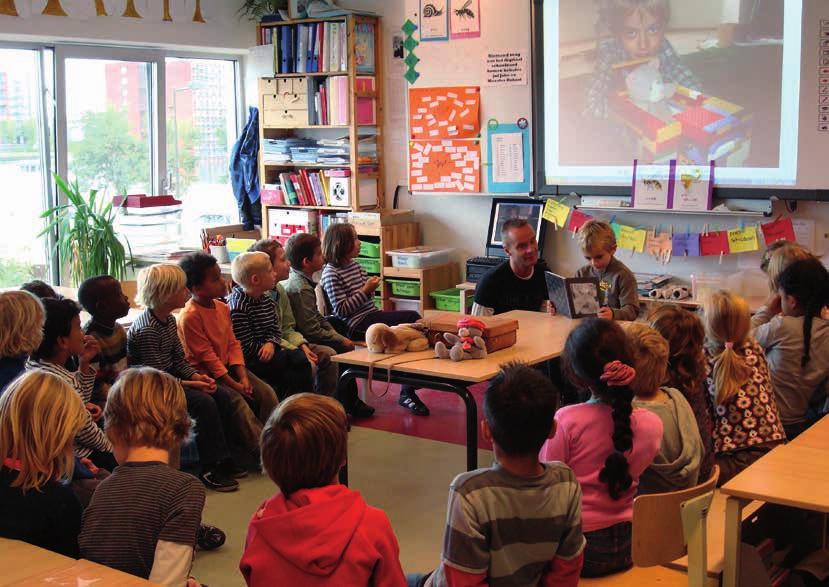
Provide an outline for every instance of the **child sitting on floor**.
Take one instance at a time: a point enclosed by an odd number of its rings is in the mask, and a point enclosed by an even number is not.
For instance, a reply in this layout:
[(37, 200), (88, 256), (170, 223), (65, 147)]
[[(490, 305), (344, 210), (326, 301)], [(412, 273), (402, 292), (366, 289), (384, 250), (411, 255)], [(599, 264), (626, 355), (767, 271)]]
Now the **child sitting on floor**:
[(225, 492), (238, 490), (238, 483), (234, 477), (244, 477), (248, 472), (234, 464), (229, 453), (225, 429), (232, 431), (231, 415), (234, 411), (229, 389), (217, 384), (210, 376), (200, 373), (186, 361), (172, 312), (183, 307), (190, 295), (186, 287), (186, 274), (175, 264), (157, 264), (143, 269), (138, 273), (137, 302), (146, 308), (136, 319), (127, 332), (128, 357), (131, 365), (152, 367), (170, 374), (180, 379), (184, 389), (188, 412), (195, 422), (196, 442), (202, 467), (199, 478), (210, 489)]
[(777, 279), (779, 303), (782, 313), (758, 325), (754, 331), (754, 336), (765, 352), (781, 420), (788, 439), (792, 440), (817, 419), (817, 414), (810, 409), (810, 402), (825, 399), (825, 386), (829, 365), (829, 322), (822, 317), (822, 310), (829, 302), (829, 273), (818, 259), (811, 257), (789, 264)]
[(311, 365), (303, 351), (296, 349), (285, 349), (280, 346), (281, 329), (277, 316), (276, 304), (268, 293), (275, 286), (275, 276), (270, 258), (263, 252), (246, 252), (235, 258), (231, 265), (232, 278), (237, 283), (227, 300), (234, 333), (241, 345), (247, 368), (272, 386), (282, 399), (293, 394), (314, 390)]
[(709, 374), (705, 382), (707, 391), (715, 407), (714, 430), (714, 450), (720, 470), (718, 485), (722, 485), (787, 438), (780, 418), (764, 350), (750, 334), (750, 320), (748, 306), (744, 299), (728, 291), (721, 290), (707, 295), (704, 304), (704, 319), (706, 334), (705, 348)]
[[(226, 286), (217, 259), (203, 252), (197, 252), (184, 256), (178, 263), (187, 276), (187, 286), (192, 296), (178, 316), (177, 325), (187, 359), (192, 366), (209, 375), (219, 383), (231, 389), (234, 408), (233, 420), (237, 431), (247, 451), (258, 456), (259, 439), (263, 425), (277, 404), (277, 397), (272, 387), (260, 379), (246, 368), (241, 346), (234, 334), (228, 306), (219, 299), (226, 293)], [(247, 402), (252, 402), (256, 415)]]
[(36, 296), (28, 292), (22, 291), (0, 292), (0, 397), (6, 386), (24, 371), (26, 363), (29, 357), (41, 344), (43, 337), (43, 327), (45, 319), (45, 312), (42, 304)]
[(557, 394), (549, 379), (537, 370), (525, 365), (515, 363), (506, 365), (490, 382), (484, 397), (484, 419), (481, 423), (482, 436), (493, 443), (495, 466), (461, 474), (451, 484), (441, 565), (424, 584), (432, 586), (497, 584), (502, 582), (513, 584), (520, 575), (520, 584), (570, 586), (578, 585), (585, 543), (581, 528), (581, 489), (573, 471), (561, 462), (541, 463), (538, 458), (540, 448), (555, 431), (554, 415), (558, 404)]
[[(369, 277), (363, 268), (353, 260), (359, 253), (361, 244), (354, 227), (346, 222), (330, 225), (325, 233), (322, 250), (326, 263), (322, 274), (321, 283), (334, 315), (347, 323), (349, 328), (349, 338), (360, 340), (364, 338), (366, 330), (374, 323), (383, 323), (390, 326), (416, 322), (421, 316), (415, 311), (380, 311), (375, 308), (372, 295), (380, 283), (380, 278), (376, 276)], [(414, 387), (407, 385), (402, 385), (398, 403), (416, 415), (429, 416), (429, 410), (416, 394)], [(340, 398), (347, 412), (356, 413), (361, 411), (361, 401), (356, 395), (356, 388), (352, 388), (355, 394)]]
[(368, 506), (359, 493), (337, 483), (338, 475), (347, 458), (347, 417), (341, 405), (334, 398), (302, 392), (280, 403), (263, 430), (261, 451), (263, 468), (281, 490), (261, 505), (251, 518), (240, 568), (248, 586), (294, 585), (306, 587), (336, 585), (405, 587), (406, 583), (399, 560), (399, 547), (389, 520), (381, 510)]
[(72, 490), (64, 481), (72, 476), (74, 440), (85, 421), (87, 414), (75, 391), (61, 378), (41, 370), (26, 372), (11, 383), (0, 400), (0, 537), (19, 540), (71, 557), (78, 557), (77, 538), (81, 523), (81, 505)]
[(338, 367), (330, 358), (338, 352), (329, 346), (310, 343), (296, 328), (296, 322), (290, 301), (284, 287), (280, 282), (288, 279), (291, 265), (281, 244), (275, 240), (260, 240), (250, 247), (250, 251), (266, 252), (271, 260), (277, 283), (269, 293), (276, 303), (277, 315), (281, 329), (281, 335), (280, 346), (285, 349), (301, 349), (316, 370), (316, 392), (325, 395), (332, 395), (336, 392), (338, 376)]
[(99, 354), (91, 360), (91, 365), (97, 369), (93, 401), (101, 405), (105, 404), (107, 393), (121, 372), (127, 368), (127, 339), (126, 330), (116, 321), (128, 314), (130, 306), (129, 300), (123, 292), (119, 281), (110, 276), (104, 275), (86, 279), (78, 288), (78, 301), (91, 316), (90, 320), (83, 326), (84, 333), (95, 338), (99, 347)]
[(662, 421), (652, 412), (632, 406), (633, 393), (630, 387), (636, 376), (624, 331), (616, 322), (594, 318), (584, 320), (571, 332), (566, 341), (563, 360), (567, 372), (575, 385), (589, 389), (592, 397), (586, 403), (567, 406), (555, 413), (556, 433), (542, 448), (539, 458), (543, 461), (562, 461), (573, 469), (582, 490), (582, 525), (587, 544), (584, 555), (583, 577), (597, 577), (624, 570), (631, 566), (632, 507), (640, 476), (652, 462), (659, 450), (663, 433)]
[(665, 338), (669, 346), (669, 353), (667, 375), (667, 385), (680, 391), (688, 402), (694, 414), (703, 447), (703, 454), (700, 466), (699, 479), (703, 481), (709, 479), (714, 466), (712, 405), (704, 385), (707, 366), (703, 347), (705, 340), (704, 328), (699, 318), (692, 312), (673, 304), (661, 304), (649, 317), (649, 325)]
[(100, 484), (84, 514), (82, 529), (79, 538), (80, 554), (84, 558), (160, 584), (184, 586), (187, 582), (205, 499), (204, 487), (194, 477), (169, 466), (170, 452), (179, 450), (181, 443), (190, 433), (191, 423), (182, 386), (173, 376), (151, 368), (125, 370), (109, 393), (105, 410), (106, 431), (115, 448), (119, 466), (110, 477)]
[[(32, 358), (27, 364), (27, 369), (42, 369), (59, 377), (74, 388), (87, 408), (87, 416), (76, 443), (75, 454), (81, 459), (87, 458), (97, 467), (112, 471), (117, 464), (112, 453), (112, 447), (103, 432), (95, 423), (101, 416), (101, 408), (90, 402), (95, 380), (96, 371), (91, 365), (91, 359), (99, 353), (98, 343), (93, 337), (84, 335), (81, 329), (80, 320), (81, 309), (76, 302), (66, 299), (44, 298), (42, 302), (46, 315), (43, 339), (39, 348), (32, 354)], [(64, 367), (70, 357), (78, 357), (79, 369), (73, 373)]]
[(640, 476), (639, 494), (670, 492), (690, 488), (698, 483), (700, 466), (703, 451), (702, 443), (693, 411), (681, 392), (676, 389), (660, 385), (666, 380), (668, 359), (668, 343), (657, 331), (642, 323), (636, 322), (628, 325), (625, 330), (637, 375), (630, 386), (634, 394), (633, 406), (651, 411), (659, 417), (663, 424), (663, 433), (660, 449), (653, 462)]

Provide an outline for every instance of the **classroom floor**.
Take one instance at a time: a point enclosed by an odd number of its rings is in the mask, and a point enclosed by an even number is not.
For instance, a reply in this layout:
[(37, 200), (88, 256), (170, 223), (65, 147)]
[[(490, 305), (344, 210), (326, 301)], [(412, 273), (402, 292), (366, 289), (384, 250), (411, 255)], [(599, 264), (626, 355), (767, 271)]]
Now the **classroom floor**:
[[(424, 391), (421, 396), (433, 412), (429, 418), (415, 417), (396, 405), (398, 387), (393, 385), (387, 396), (367, 398), (378, 410), (374, 421), (365, 421), (373, 427), (353, 426), (349, 436), (349, 487), (361, 492), (368, 504), (383, 509), (390, 518), (400, 545), (400, 559), (405, 572), (425, 572), (434, 568), (440, 558), (449, 483), (465, 466), (463, 402), (452, 394)], [(204, 522), (221, 527), (227, 534), (227, 543), (217, 551), (197, 553), (192, 575), (210, 587), (232, 587), (245, 585), (237, 567), (243, 551), (248, 520), (259, 504), (275, 492), (275, 487), (265, 475), (251, 475), (240, 481), (240, 491), (228, 494), (208, 492), (203, 518)], [(478, 450), (479, 466), (488, 466), (492, 460), (492, 452), (485, 450)], [(375, 393), (382, 393), (386, 385), (374, 382)], [(474, 391), (480, 407), (481, 388)]]

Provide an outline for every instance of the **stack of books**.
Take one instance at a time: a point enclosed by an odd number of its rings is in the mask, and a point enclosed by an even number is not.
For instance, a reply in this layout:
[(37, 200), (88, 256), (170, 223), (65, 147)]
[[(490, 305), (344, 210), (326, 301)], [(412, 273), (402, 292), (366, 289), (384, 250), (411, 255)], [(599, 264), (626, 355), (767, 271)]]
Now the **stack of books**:
[(296, 149), (311, 148), (315, 147), (315, 141), (311, 139), (307, 139), (291, 137), (282, 139), (264, 139), (262, 146), (263, 161), (266, 163), (279, 164), (290, 163), (293, 159), (292, 152)]

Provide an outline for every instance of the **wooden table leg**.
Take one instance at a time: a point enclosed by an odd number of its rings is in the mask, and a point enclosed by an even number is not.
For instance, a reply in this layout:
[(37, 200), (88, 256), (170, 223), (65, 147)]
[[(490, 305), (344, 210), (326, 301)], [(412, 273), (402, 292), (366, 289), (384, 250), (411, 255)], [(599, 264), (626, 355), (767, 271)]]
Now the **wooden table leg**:
[(725, 556), (722, 583), (723, 587), (739, 587), (741, 539), (742, 508), (748, 501), (729, 496), (726, 501), (725, 534)]
[(467, 300), (468, 290), (460, 287), (460, 310), (461, 314), (467, 314)]

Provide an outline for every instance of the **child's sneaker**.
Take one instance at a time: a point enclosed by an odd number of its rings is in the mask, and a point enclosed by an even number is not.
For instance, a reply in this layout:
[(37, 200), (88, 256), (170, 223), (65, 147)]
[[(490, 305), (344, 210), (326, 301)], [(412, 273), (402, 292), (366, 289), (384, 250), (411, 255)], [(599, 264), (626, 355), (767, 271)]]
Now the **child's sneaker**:
[(226, 540), (226, 535), (222, 530), (214, 526), (205, 524), (201, 524), (198, 531), (197, 538), (197, 545), (200, 550), (207, 551), (216, 549), (222, 546)]
[(222, 492), (232, 492), (238, 490), (239, 486), (238, 482), (235, 479), (226, 477), (216, 470), (205, 470), (199, 476), (199, 478), (206, 487), (215, 491)]

